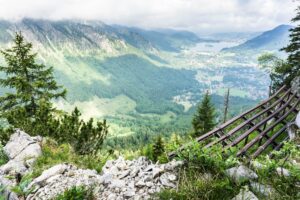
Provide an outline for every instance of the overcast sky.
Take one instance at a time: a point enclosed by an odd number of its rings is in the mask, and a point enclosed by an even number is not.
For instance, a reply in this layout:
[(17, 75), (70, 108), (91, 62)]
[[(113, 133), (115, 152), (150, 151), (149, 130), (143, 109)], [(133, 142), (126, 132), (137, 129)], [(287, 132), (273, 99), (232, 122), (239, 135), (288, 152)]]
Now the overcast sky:
[(281, 24), (287, 24), (294, 15), (296, 6), (300, 4), (300, 2), (294, 2), (291, 0), (0, 0), (0, 18), (5, 19), (18, 20), (24, 17), (49, 19), (53, 20), (68, 19), (87, 19), (100, 20), (109, 24), (116, 24), (146, 28), (167, 28), (184, 29), (199, 32), (222, 32), (245, 31), (261, 31), (269, 29)]

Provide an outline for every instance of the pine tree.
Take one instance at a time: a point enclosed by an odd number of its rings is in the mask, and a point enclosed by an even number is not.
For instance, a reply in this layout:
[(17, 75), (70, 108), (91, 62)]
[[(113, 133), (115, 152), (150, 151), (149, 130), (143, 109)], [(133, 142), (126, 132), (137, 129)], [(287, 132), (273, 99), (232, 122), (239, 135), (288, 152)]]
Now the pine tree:
[(165, 150), (164, 143), (162, 137), (159, 135), (156, 140), (154, 144), (153, 145), (153, 157), (154, 161), (157, 161), (160, 155), (161, 156)]
[[(290, 32), (290, 41), (289, 45), (282, 49), (284, 51), (288, 54), (287, 62), (285, 64), (277, 66), (275, 69), (275, 73), (274, 77), (277, 81), (277, 85), (279, 86), (283, 84), (290, 85), (291, 82), (295, 77), (300, 76), (300, 25), (299, 23), (296, 27), (291, 29)], [(299, 6), (296, 11), (296, 17), (292, 18), (292, 22), (300, 22), (300, 6)]]
[(215, 121), (215, 109), (211, 102), (211, 99), (208, 93), (207, 91), (202, 101), (199, 105), (193, 119), (192, 124), (194, 128), (195, 134), (195, 136), (200, 136), (204, 134), (213, 129), (216, 124)]
[[(26, 42), (22, 34), (17, 32), (14, 41), (14, 46), (1, 52), (6, 62), (7, 66), (0, 66), (0, 70), (6, 74), (5, 78), (0, 79), (0, 86), (6, 87), (12, 90), (4, 96), (0, 97), (0, 108), (1, 116), (9, 120), (11, 118), (15, 118), (16, 114), (21, 113), (27, 118), (34, 118), (37, 114), (42, 103), (50, 106), (49, 102), (53, 99), (56, 99), (60, 97), (65, 97), (66, 91), (60, 86), (58, 86), (53, 76), (53, 67), (48, 68), (44, 65), (36, 62), (37, 53), (32, 53), (32, 44)], [(14, 123), (14, 121), (9, 121), (9, 123)]]

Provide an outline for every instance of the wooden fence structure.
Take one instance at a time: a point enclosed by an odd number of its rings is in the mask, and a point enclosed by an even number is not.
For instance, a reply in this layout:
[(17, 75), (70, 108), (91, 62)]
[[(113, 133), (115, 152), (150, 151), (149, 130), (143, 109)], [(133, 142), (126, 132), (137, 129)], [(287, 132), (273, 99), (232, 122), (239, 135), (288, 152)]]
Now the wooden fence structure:
[[(236, 147), (238, 151), (236, 155), (237, 157), (245, 156), (251, 159), (255, 158), (264, 152), (269, 154), (273, 150), (279, 150), (289, 138), (287, 131), (287, 128), (290, 123), (295, 120), (296, 116), (300, 109), (300, 97), (293, 93), (290, 88), (283, 86), (273, 95), (255, 107), (243, 113), (220, 125), (213, 130), (197, 138), (196, 141), (203, 143), (205, 149), (217, 144), (222, 144), (223, 148), (226, 149), (232, 147)], [(171, 152), (168, 157), (175, 157), (178, 152)], [(182, 146), (179, 151), (183, 150), (187, 146)]]

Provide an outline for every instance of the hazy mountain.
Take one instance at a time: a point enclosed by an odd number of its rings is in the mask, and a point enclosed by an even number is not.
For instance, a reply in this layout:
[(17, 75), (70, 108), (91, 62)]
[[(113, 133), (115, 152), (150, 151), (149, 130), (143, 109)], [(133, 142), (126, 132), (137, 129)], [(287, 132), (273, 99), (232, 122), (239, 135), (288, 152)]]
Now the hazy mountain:
[(223, 49), (225, 51), (237, 52), (246, 51), (255, 51), (270, 50), (268, 51), (278, 50), (285, 46), (286, 46), (289, 41), (289, 30), (293, 27), (289, 25), (280, 25), (271, 30), (264, 32), (256, 37), (253, 38), (237, 46)]
[(192, 45), (195, 45), (195, 43), (204, 42), (217, 42), (216, 40), (199, 38), (196, 34), (188, 31), (180, 31), (168, 29), (148, 30), (137, 28), (124, 27), (120, 26), (114, 26), (120, 31), (118, 32), (122, 32), (122, 30), (129, 30), (131, 31), (139, 34), (149, 41), (150, 43), (154, 45), (154, 47), (160, 50), (167, 51), (173, 51), (177, 52), (181, 50), (183, 46), (184, 47)]
[[(199, 88), (199, 84), (194, 78), (196, 72), (185, 70), (178, 70), (167, 67), (163, 67), (163, 62), (156, 54), (163, 45), (159, 45), (158, 41), (154, 39), (160, 35), (165, 38), (168, 37), (174, 43), (179, 44), (190, 45), (199, 41), (196, 35), (186, 32), (155, 32), (138, 30), (133, 28), (110, 26), (100, 22), (86, 21), (54, 21), (25, 19), (19, 22), (13, 23), (5, 21), (0, 21), (0, 43), (3, 49), (12, 41), (15, 31), (22, 31), (28, 41), (32, 42), (39, 56), (38, 59), (46, 64), (54, 67), (57, 80), (68, 89), (68, 99), (70, 102), (81, 101), (87, 101), (97, 98), (115, 98), (121, 95), (124, 95), (135, 103), (137, 111), (143, 113), (163, 113), (167, 111), (181, 112), (183, 110), (182, 106), (171, 101), (172, 97), (187, 89)], [(166, 47), (164, 50), (175, 50), (181, 46)], [(185, 34), (193, 37), (184, 37)]]
[[(75, 105), (79, 107), (87, 117), (102, 117), (109, 118), (113, 129), (117, 123), (117, 127), (112, 132), (116, 133), (119, 129), (122, 134), (130, 134), (142, 131), (156, 134), (158, 130), (165, 134), (182, 129), (190, 128), (190, 121), (196, 105), (205, 90), (210, 89), (213, 93), (213, 100), (219, 109), (223, 104), (223, 89), (230, 87), (232, 92), (230, 113), (235, 114), (265, 95), (264, 87), (268, 82), (263, 73), (254, 67), (252, 63), (244, 62), (244, 57), (237, 57), (231, 54), (207, 50), (210, 45), (223, 45), (219, 38), (204, 39), (191, 32), (166, 29), (154, 30), (147, 30), (136, 28), (105, 24), (99, 21), (85, 21), (71, 20), (57, 21), (24, 19), (18, 22), (0, 21), (0, 49), (4, 49), (11, 45), (16, 31), (21, 31), (27, 40), (33, 43), (34, 51), (38, 53), (38, 61), (54, 67), (56, 80), (68, 89), (67, 102), (56, 102), (57, 106), (66, 110), (73, 109)], [(205, 51), (193, 49), (198, 44), (204, 44)], [(0, 94), (4, 93), (5, 89), (0, 89)], [(3, 59), (0, 55), (0, 63), (3, 64)]]

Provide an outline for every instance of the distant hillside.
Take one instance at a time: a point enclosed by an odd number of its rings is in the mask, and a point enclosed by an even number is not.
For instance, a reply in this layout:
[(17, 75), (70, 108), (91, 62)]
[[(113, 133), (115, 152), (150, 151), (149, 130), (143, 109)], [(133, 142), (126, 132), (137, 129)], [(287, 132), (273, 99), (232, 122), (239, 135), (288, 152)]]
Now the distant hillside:
[[(199, 83), (194, 79), (196, 72), (185, 70), (174, 69), (167, 67), (163, 67), (164, 63), (159, 57), (154, 55), (161, 49), (176, 51), (182, 45), (191, 45), (198, 42), (199, 38), (195, 34), (187, 32), (178, 31), (166, 32), (157, 32), (145, 31), (131, 28), (112, 26), (96, 21), (77, 21), (73, 20), (57, 21), (25, 19), (21, 21), (14, 23), (6, 21), (0, 21), (0, 49), (6, 48), (12, 42), (15, 31), (22, 31), (26, 39), (31, 42), (38, 53), (38, 59), (50, 66), (54, 67), (56, 77), (59, 83), (64, 85), (68, 90), (68, 100), (72, 103), (76, 101), (89, 101), (96, 98), (114, 98), (123, 95), (132, 100), (136, 105), (136, 111), (143, 113), (164, 113), (168, 111), (179, 112), (183, 111), (182, 106), (172, 102), (172, 98), (185, 90), (195, 88), (199, 88)], [(156, 39), (162, 37), (161, 42)], [(166, 41), (165, 45), (162, 41)]]
[(286, 46), (289, 41), (289, 30), (293, 27), (289, 25), (281, 25), (269, 31), (264, 32), (256, 37), (253, 38), (237, 46), (229, 48), (224, 48), (223, 51), (235, 52), (248, 51), (255, 51), (270, 50), (270, 51), (274, 50), (278, 50), (285, 46)]
[(194, 33), (187, 31), (180, 31), (168, 29), (148, 30), (137, 28), (128, 27), (120, 26), (114, 26), (114, 28), (126, 38), (131, 38), (130, 34), (128, 33), (132, 32), (140, 35), (148, 41), (156, 48), (160, 50), (177, 52), (182, 49), (182, 47), (190, 46), (191, 45), (195, 45), (195, 43), (202, 42), (216, 42), (216, 40), (210, 39), (204, 39), (200, 38)]

